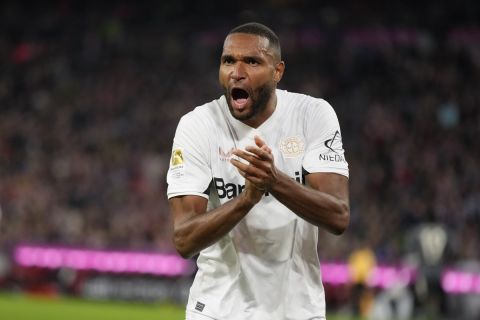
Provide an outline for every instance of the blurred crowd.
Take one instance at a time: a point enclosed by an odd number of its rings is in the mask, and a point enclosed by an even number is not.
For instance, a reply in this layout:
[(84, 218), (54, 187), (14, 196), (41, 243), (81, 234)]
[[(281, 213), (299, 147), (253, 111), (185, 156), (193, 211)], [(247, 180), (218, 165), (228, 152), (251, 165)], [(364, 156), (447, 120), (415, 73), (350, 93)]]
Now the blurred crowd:
[(224, 35), (239, 23), (255, 20), (268, 24), (279, 34), (287, 67), (280, 88), (324, 98), (331, 103), (339, 116), (347, 159), (350, 165), (351, 225), (342, 238), (321, 233), (319, 251), (322, 260), (345, 260), (354, 249), (365, 245), (373, 249), (379, 262), (399, 262), (408, 252), (408, 231), (422, 223), (436, 223), (444, 226), (448, 234), (446, 262), (480, 259), (480, 144), (477, 140), (480, 134), (480, 33), (478, 4), (462, 0), (455, 8), (433, 2), (411, 7), (404, 3), (368, 11), (353, 2), (343, 5), (318, 7), (314, 2), (268, 1), (253, 11), (216, 0), (201, 5), (183, 1), (150, 3), (112, 2), (101, 4), (66, 1), (31, 3), (8, 1), (0, 3), (0, 250), (8, 251), (17, 243), (58, 244), (89, 247), (173, 251), (165, 181), (174, 131), (180, 117), (195, 107), (220, 96), (222, 92), (217, 82), (219, 55)]

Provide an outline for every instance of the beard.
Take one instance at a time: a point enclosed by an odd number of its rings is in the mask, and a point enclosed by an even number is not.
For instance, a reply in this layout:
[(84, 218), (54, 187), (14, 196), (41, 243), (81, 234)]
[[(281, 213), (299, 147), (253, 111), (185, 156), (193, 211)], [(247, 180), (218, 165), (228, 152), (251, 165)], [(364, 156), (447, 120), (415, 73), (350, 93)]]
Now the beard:
[(252, 92), (248, 92), (251, 100), (251, 106), (249, 111), (243, 114), (235, 114), (235, 111), (231, 104), (231, 100), (232, 96), (231, 91), (224, 87), (227, 102), (231, 115), (236, 119), (240, 121), (246, 121), (251, 119), (257, 115), (262, 113), (266, 109), (267, 105), (271, 98), (273, 94), (274, 90), (274, 84), (266, 83), (258, 88)]

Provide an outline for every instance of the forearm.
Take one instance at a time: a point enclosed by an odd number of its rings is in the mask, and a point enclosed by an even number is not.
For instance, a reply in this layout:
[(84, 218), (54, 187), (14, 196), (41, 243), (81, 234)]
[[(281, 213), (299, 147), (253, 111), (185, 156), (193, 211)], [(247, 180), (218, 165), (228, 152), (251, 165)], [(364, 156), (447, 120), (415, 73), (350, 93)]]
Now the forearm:
[(242, 194), (217, 208), (202, 214), (190, 214), (187, 219), (176, 224), (174, 229), (174, 242), (178, 252), (185, 258), (191, 257), (216, 242), (228, 233), (250, 210), (255, 204), (247, 199)]
[(340, 234), (344, 232), (349, 222), (349, 206), (347, 202), (332, 195), (300, 184), (283, 173), (279, 172), (278, 180), (271, 186), (270, 191), (273, 196), (296, 214), (304, 219), (317, 226), (322, 227), (334, 234)]

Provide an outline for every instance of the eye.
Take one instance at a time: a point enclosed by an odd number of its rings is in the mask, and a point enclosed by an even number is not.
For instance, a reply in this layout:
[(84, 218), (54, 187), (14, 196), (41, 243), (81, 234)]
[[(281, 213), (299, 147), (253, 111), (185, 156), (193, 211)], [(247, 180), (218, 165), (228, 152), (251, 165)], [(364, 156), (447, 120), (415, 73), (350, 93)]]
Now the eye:
[(231, 57), (227, 56), (222, 58), (222, 63), (225, 64), (232, 64), (234, 63), (234, 59)]
[(245, 62), (250, 65), (255, 66), (260, 64), (259, 61), (253, 58), (249, 58), (245, 59)]

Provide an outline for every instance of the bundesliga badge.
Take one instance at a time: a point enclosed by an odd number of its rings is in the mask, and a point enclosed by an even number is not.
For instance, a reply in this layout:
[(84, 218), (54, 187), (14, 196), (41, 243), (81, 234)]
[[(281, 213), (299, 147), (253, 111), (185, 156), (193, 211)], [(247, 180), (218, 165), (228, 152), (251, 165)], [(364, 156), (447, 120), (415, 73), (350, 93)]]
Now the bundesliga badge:
[(183, 176), (184, 174), (184, 161), (183, 152), (182, 148), (174, 148), (172, 152), (170, 170), (172, 177), (178, 178)]

